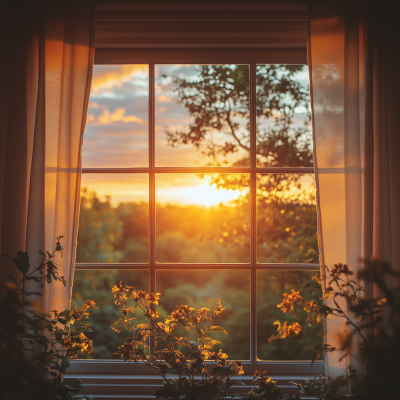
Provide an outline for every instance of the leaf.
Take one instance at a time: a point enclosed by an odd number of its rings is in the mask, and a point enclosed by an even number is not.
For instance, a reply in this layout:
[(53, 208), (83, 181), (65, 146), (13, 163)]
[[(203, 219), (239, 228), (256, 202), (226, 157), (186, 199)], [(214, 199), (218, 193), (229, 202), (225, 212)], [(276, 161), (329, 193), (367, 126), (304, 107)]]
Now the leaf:
[(11, 276), (8, 276), (6, 277), (14, 283), (17, 284), (17, 282), (15, 278)]
[(226, 370), (223, 368), (225, 367), (217, 366), (212, 370), (211, 374), (214, 375), (226, 375)]
[(45, 336), (41, 335), (37, 335), (35, 338), (36, 343), (37, 343), (41, 345), (47, 345), (49, 343), (49, 339)]
[(18, 269), (19, 271), (25, 275), (29, 270), (30, 266), (29, 261), (29, 257), (27, 252), (19, 251), (18, 252), (18, 256), (17, 258), (13, 258), (12, 261)]
[(210, 332), (217, 332), (227, 334), (229, 333), (223, 328), (219, 326), (212, 326), (207, 330)]

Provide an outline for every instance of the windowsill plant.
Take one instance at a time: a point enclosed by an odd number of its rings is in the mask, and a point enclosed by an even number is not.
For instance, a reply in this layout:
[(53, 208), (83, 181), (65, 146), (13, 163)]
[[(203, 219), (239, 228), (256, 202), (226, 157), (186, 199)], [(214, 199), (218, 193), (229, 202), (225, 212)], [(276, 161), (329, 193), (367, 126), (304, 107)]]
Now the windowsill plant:
[[(5, 400), (13, 399), (24, 400), (64, 400), (71, 399), (80, 394), (86, 389), (78, 379), (65, 377), (67, 370), (70, 365), (69, 358), (77, 358), (78, 352), (91, 352), (90, 325), (82, 323), (89, 316), (88, 309), (97, 308), (95, 303), (88, 300), (81, 310), (68, 310), (59, 311), (55, 310), (45, 313), (40, 311), (37, 302), (29, 300), (29, 296), (42, 296), (41, 292), (32, 292), (27, 290), (27, 283), (35, 282), (40, 289), (45, 283), (49, 284), (58, 281), (66, 285), (64, 277), (59, 275), (55, 261), (57, 255), (62, 255), (61, 236), (57, 238), (55, 250), (51, 253), (40, 250), (41, 261), (37, 267), (31, 267), (28, 253), (19, 250), (17, 258), (7, 257), (20, 272), (21, 278), (18, 282), (12, 275), (4, 288), (4, 295), (0, 301), (0, 397)], [(85, 399), (92, 399), (86, 396), (79, 397)]]
[[(328, 286), (323, 292), (324, 303), (319, 299), (304, 301), (301, 293), (292, 290), (292, 294), (286, 294), (278, 306), (285, 314), (298, 313), (299, 308), (306, 311), (306, 320), (289, 324), (276, 321), (278, 335), (271, 335), (270, 342), (300, 335), (302, 324), (321, 324), (324, 317), (333, 316), (343, 319), (348, 328), (336, 348), (328, 344), (315, 350), (326, 352), (340, 351), (342, 358), (350, 354), (355, 339), (359, 344), (358, 357), (365, 369), (366, 373), (359, 373), (351, 367), (349, 376), (326, 380), (322, 376), (300, 383), (291, 382), (298, 387), (300, 394), (324, 400), (345, 398), (378, 400), (389, 399), (395, 391), (396, 375), (399, 371), (400, 347), (398, 339), (400, 335), (400, 293), (387, 283), (400, 277), (387, 263), (375, 261), (365, 261), (365, 267), (354, 281), (354, 273), (347, 265), (337, 264), (331, 269), (326, 268)], [(230, 393), (230, 387), (244, 383), (237, 377), (243, 374), (243, 367), (239, 361), (228, 361), (226, 353), (213, 351), (214, 345), (221, 343), (211, 338), (213, 332), (227, 333), (221, 326), (202, 328), (201, 324), (212, 320), (224, 310), (219, 299), (213, 309), (203, 308), (195, 309), (186, 305), (177, 306), (164, 322), (160, 322), (156, 307), (161, 297), (161, 293), (147, 293), (117, 281), (112, 289), (116, 304), (121, 307), (120, 317), (114, 322), (113, 329), (119, 334), (123, 329), (128, 335), (124, 344), (119, 347), (117, 353), (124, 361), (141, 362), (157, 371), (163, 379), (164, 386), (153, 394), (157, 397), (168, 400), (189, 399), (220, 399), (235, 398), (273, 400), (284, 399), (301, 399), (298, 395), (291, 396), (283, 393), (266, 373), (256, 372), (253, 379), (256, 387), (247, 393)], [(380, 295), (369, 300), (364, 298), (364, 286), (358, 282), (375, 285), (379, 290)], [(149, 320), (149, 324), (134, 324), (134, 308), (141, 310)], [(177, 335), (178, 328), (183, 328), (194, 336), (194, 341)], [(350, 387), (351, 395), (340, 395), (342, 387)], [(155, 352), (149, 356), (149, 339), (153, 340)], [(214, 360), (218, 364), (210, 370), (205, 360)], [(129, 299), (133, 300), (133, 307), (126, 306)], [(339, 300), (344, 300), (347, 310)], [(314, 277), (320, 281), (318, 274)]]

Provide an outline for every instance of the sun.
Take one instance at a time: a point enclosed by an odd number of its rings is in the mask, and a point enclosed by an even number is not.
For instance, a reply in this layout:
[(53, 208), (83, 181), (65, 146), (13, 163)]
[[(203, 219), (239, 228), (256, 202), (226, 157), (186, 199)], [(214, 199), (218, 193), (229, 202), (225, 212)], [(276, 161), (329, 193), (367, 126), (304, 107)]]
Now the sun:
[(231, 201), (237, 199), (241, 194), (239, 190), (234, 190), (218, 189), (215, 184), (210, 186), (209, 182), (199, 185), (185, 188), (185, 193), (181, 193), (184, 198), (180, 201), (189, 204), (196, 204), (203, 205), (208, 207)]
[(242, 191), (237, 190), (218, 188), (216, 184), (212, 182), (212, 175), (199, 176), (194, 174), (185, 173), (181, 174), (174, 173), (172, 174), (158, 174), (156, 178), (156, 203), (163, 205), (169, 204), (185, 206), (192, 205), (199, 205), (207, 207), (217, 206), (221, 203), (226, 204), (234, 200), (245, 194), (246, 187)]
[(171, 188), (166, 187), (157, 191), (157, 201), (164, 204), (195, 205), (202, 205), (208, 207), (214, 206), (221, 203), (225, 204), (232, 200), (237, 199), (242, 193), (238, 190), (217, 189), (216, 185), (211, 185), (205, 182), (204, 184), (190, 186), (188, 185)]

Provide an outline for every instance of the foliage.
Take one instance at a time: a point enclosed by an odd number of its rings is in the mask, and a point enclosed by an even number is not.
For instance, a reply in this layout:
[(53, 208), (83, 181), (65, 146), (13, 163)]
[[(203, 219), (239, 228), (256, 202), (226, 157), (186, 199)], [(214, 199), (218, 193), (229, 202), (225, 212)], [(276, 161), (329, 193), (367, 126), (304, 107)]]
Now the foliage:
[[(220, 316), (225, 310), (219, 298), (213, 308), (201, 307), (197, 309), (184, 305), (177, 306), (162, 323), (159, 314), (156, 308), (161, 300), (161, 293), (147, 293), (125, 284), (118, 280), (112, 290), (115, 298), (115, 302), (120, 308), (120, 315), (112, 325), (116, 333), (123, 332), (128, 335), (116, 354), (125, 361), (137, 363), (141, 361), (159, 373), (163, 379), (164, 385), (154, 393), (155, 397), (169, 400), (188, 399), (220, 399), (235, 398), (269, 400), (300, 400), (300, 396), (284, 394), (266, 372), (255, 372), (253, 379), (255, 386), (247, 393), (230, 393), (229, 390), (235, 385), (245, 385), (238, 377), (244, 373), (241, 361), (228, 361), (228, 355), (221, 350), (215, 351), (214, 345), (222, 343), (209, 336), (215, 333), (228, 333), (220, 326), (203, 327), (204, 323), (211, 321)], [(144, 324), (138, 324), (134, 322), (134, 308), (141, 310), (150, 322)], [(177, 335), (179, 328), (184, 328), (188, 334), (192, 333), (194, 340)], [(299, 389), (304, 393), (313, 394), (315, 389), (298, 383)], [(153, 355), (149, 355), (149, 339), (154, 340), (155, 351)], [(314, 380), (321, 386), (324, 381), (321, 377)], [(217, 365), (205, 364), (206, 360), (215, 361)], [(135, 308), (127, 305), (131, 299)]]
[(118, 262), (121, 258), (121, 254), (115, 246), (121, 239), (123, 222), (115, 218), (115, 212), (108, 199), (104, 202), (100, 200), (94, 192), (89, 192), (84, 187), (81, 193), (80, 215), (79, 219), (78, 238), (80, 244), (77, 248), (76, 258), (79, 263), (89, 259), (93, 262)]
[[(302, 296), (299, 291), (292, 289), (290, 294), (286, 293), (283, 294), (283, 298), (281, 303), (277, 304), (277, 308), (283, 313), (288, 315), (293, 313), (295, 318), (297, 321), (290, 324), (286, 321), (282, 323), (280, 320), (276, 320), (274, 324), (277, 328), (277, 335), (271, 335), (267, 341), (270, 343), (275, 340), (295, 337), (300, 334), (305, 324), (309, 326), (318, 325), (319, 327), (319, 336), (323, 335), (323, 329), (322, 325), (323, 315), (320, 309), (322, 305), (322, 298), (318, 297), (315, 299), (308, 301), (305, 299), (310, 297), (307, 292), (307, 287), (302, 287)], [(313, 361), (318, 357), (321, 343), (317, 342), (315, 346), (316, 355)], [(313, 279), (320, 284), (320, 278), (319, 273), (313, 273)], [(308, 286), (306, 281), (304, 282), (304, 286)], [(302, 321), (306, 315), (306, 322)]]
[[(174, 131), (166, 130), (168, 144), (173, 147), (181, 145), (191, 145), (198, 149), (200, 153), (213, 159), (211, 165), (224, 165), (227, 161), (217, 161), (229, 154), (244, 150), (246, 155), (235, 163), (235, 166), (242, 166), (248, 163), (250, 148), (250, 79), (248, 66), (235, 65), (200, 65), (191, 68), (196, 68), (197, 76), (195, 80), (172, 77), (179, 100), (193, 118), (193, 122), (185, 129)], [(257, 65), (257, 101), (256, 105), (257, 121), (257, 153), (264, 166), (307, 166), (312, 165), (311, 141), (306, 134), (309, 121), (309, 99), (308, 88), (297, 81), (296, 74), (304, 68), (300, 65)], [(304, 126), (297, 127), (292, 123), (298, 108), (303, 108), (308, 115)], [(217, 142), (211, 134), (215, 131), (222, 132), (226, 137), (234, 139), (221, 144)], [(260, 123), (263, 118), (274, 122), (266, 128)], [(245, 121), (245, 130), (239, 121)]]
[[(211, 321), (225, 310), (219, 299), (213, 308), (202, 307), (197, 310), (186, 305), (177, 306), (164, 322), (159, 321), (159, 315), (155, 307), (159, 302), (161, 293), (147, 293), (125, 284), (117, 280), (112, 290), (115, 298), (115, 304), (121, 306), (121, 312), (120, 316), (113, 325), (113, 329), (118, 333), (123, 329), (128, 333), (125, 343), (118, 348), (118, 355), (125, 361), (143, 362), (155, 370), (162, 376), (164, 383), (163, 388), (156, 391), (155, 396), (166, 399), (178, 399), (183, 397), (187, 399), (217, 399), (221, 397), (226, 398), (228, 389), (239, 381), (231, 378), (244, 373), (240, 362), (228, 362), (226, 353), (213, 351), (214, 345), (221, 342), (208, 336), (216, 332), (227, 333), (221, 326), (213, 326), (202, 329), (201, 324), (207, 321)], [(149, 324), (133, 324), (133, 315), (134, 311), (132, 307), (127, 307), (127, 299), (133, 299), (136, 308), (140, 309), (149, 320)], [(184, 337), (175, 336), (175, 332), (179, 327), (183, 327), (189, 332), (194, 330), (194, 341)], [(153, 355), (146, 355), (149, 337), (154, 338), (155, 350)], [(215, 360), (218, 365), (210, 372), (204, 360)], [(186, 356), (182, 350), (184, 346), (190, 351)], [(177, 379), (169, 379), (167, 375), (177, 375)], [(201, 379), (196, 379), (195, 374), (201, 375)]]
[[(286, 271), (279, 272), (260, 271), (257, 276), (260, 285), (267, 294), (259, 294), (259, 303), (262, 308), (259, 312), (258, 321), (259, 339), (260, 343), (258, 353), (263, 359), (294, 360), (292, 359), (302, 360), (321, 359), (320, 355), (316, 353), (315, 348), (323, 346), (323, 323), (310, 324), (306, 322), (308, 314), (302, 304), (316, 300), (321, 304), (322, 290), (318, 281), (314, 279), (317, 275), (315, 271)], [(297, 298), (290, 313), (285, 313), (287, 304), (283, 300)], [(271, 291), (277, 294), (271, 297)], [(296, 297), (301, 293), (301, 300)], [(284, 314), (285, 319), (281, 320)]]
[[(93, 345), (91, 353), (80, 353), (79, 358), (102, 359), (108, 359), (117, 358), (113, 354), (116, 348), (123, 343), (123, 339), (114, 333), (110, 326), (117, 317), (119, 313), (118, 307), (110, 299), (110, 293), (115, 281), (121, 279), (129, 284), (134, 284), (138, 287), (146, 289), (149, 287), (148, 271), (139, 270), (135, 271), (129, 270), (109, 270), (75, 270), (74, 275), (74, 283), (71, 307), (80, 309), (85, 303), (85, 299), (89, 298), (96, 302), (101, 308), (92, 311), (87, 321), (84, 321), (91, 325)], [(147, 322), (147, 319), (143, 316), (136, 316), (136, 323)]]
[[(117, 280), (112, 290), (116, 299), (115, 303), (121, 307), (120, 317), (113, 323), (113, 328), (118, 334), (123, 330), (128, 333), (125, 343), (118, 348), (118, 354), (124, 361), (135, 362), (143, 361), (146, 365), (157, 371), (163, 378), (164, 386), (153, 394), (157, 397), (165, 399), (212, 399), (240, 397), (247, 399), (256, 398), (260, 399), (273, 400), (290, 397), (282, 395), (281, 390), (275, 387), (276, 382), (269, 378), (263, 373), (256, 372), (253, 379), (257, 387), (249, 393), (239, 394), (232, 394), (228, 391), (233, 385), (244, 384), (238, 377), (243, 374), (243, 368), (240, 361), (227, 361), (228, 356), (222, 350), (214, 351), (213, 346), (221, 343), (208, 335), (215, 333), (227, 333), (224, 328), (215, 325), (204, 328), (200, 326), (205, 322), (212, 321), (225, 310), (219, 299), (213, 308), (202, 307), (198, 309), (185, 305), (177, 306), (164, 322), (159, 321), (159, 316), (155, 306), (160, 302), (160, 293), (147, 293), (125, 284)], [(135, 324), (133, 316), (135, 310), (127, 305), (130, 298), (134, 301), (135, 308), (139, 308), (149, 320), (149, 324)], [(176, 335), (179, 326), (194, 334), (194, 340)], [(148, 355), (148, 338), (154, 338), (155, 350), (153, 355)], [(205, 360), (217, 361), (210, 372)], [(184, 352), (182, 348), (187, 348), (189, 352)], [(176, 378), (169, 378), (173, 374)]]
[[(249, 320), (249, 286), (245, 280), (247, 275), (240, 271), (203, 271), (195, 276), (193, 270), (181, 270), (177, 272), (163, 273), (162, 278), (157, 279), (157, 287), (163, 294), (163, 302), (158, 307), (160, 315), (165, 319), (176, 304), (189, 302), (194, 307), (206, 306), (212, 308), (211, 299), (220, 296), (227, 308), (222, 316), (218, 318), (218, 323), (234, 334), (227, 336), (217, 334), (228, 354), (238, 360), (249, 359), (249, 348), (243, 345), (249, 342), (249, 325), (243, 322)], [(280, 312), (276, 305), (284, 292), (293, 288), (297, 291), (302, 290), (308, 301), (321, 296), (321, 289), (308, 271), (269, 270), (258, 272), (258, 356), (267, 360), (291, 360), (295, 356), (300, 360), (312, 359), (316, 342), (322, 340), (321, 326), (304, 326), (301, 336), (283, 341), (275, 341), (269, 345), (268, 338), (274, 333), (273, 322), (280, 318)], [(76, 270), (74, 277), (74, 284), (72, 306), (81, 308), (86, 298), (94, 300), (101, 308), (92, 312), (89, 320), (93, 331), (94, 346), (89, 358), (115, 358), (112, 353), (119, 344), (117, 335), (113, 335), (110, 325), (117, 315), (116, 307), (108, 301), (109, 293), (115, 280), (120, 279), (147, 292), (149, 288), (148, 276), (144, 270)], [(171, 206), (162, 208), (172, 214), (161, 227), (164, 232), (157, 237), (157, 251), (161, 251), (164, 259), (170, 262), (182, 262), (186, 259), (202, 259), (205, 253), (215, 254), (216, 259), (228, 259), (232, 248), (230, 244), (219, 248), (214, 240), (199, 240), (194, 229), (183, 234), (178, 230), (190, 220), (194, 226), (197, 222), (196, 213), (191, 210), (186, 214), (186, 208)], [(275, 253), (285, 262), (285, 254), (278, 248)], [(140, 262), (141, 252), (136, 259), (131, 257), (130, 262)], [(198, 218), (203, 217), (207, 210), (197, 213)], [(224, 229), (234, 235), (228, 225)], [(130, 229), (123, 235), (129, 235)], [(80, 357), (89, 357), (83, 353)], [(302, 224), (297, 225), (302, 229)]]
[[(57, 240), (55, 250), (51, 253), (40, 250), (41, 261), (37, 267), (31, 267), (28, 252), (18, 251), (18, 257), (12, 259), (7, 256), (22, 275), (19, 282), (13, 277), (9, 275), (9, 281), (6, 286), (4, 296), (0, 303), (0, 374), (1, 380), (0, 391), (3, 399), (39, 399), (44, 400), (51, 399), (70, 399), (81, 393), (85, 389), (78, 379), (64, 378), (69, 365), (69, 358), (76, 358), (79, 352), (91, 352), (92, 342), (87, 335), (90, 335), (90, 326), (80, 323), (88, 318), (88, 309), (97, 307), (95, 303), (88, 300), (81, 310), (65, 310), (61, 312), (54, 310), (47, 313), (39, 312), (36, 302), (27, 300), (28, 296), (42, 296), (41, 292), (32, 292), (27, 290), (27, 283), (34, 282), (40, 289), (46, 281), (49, 284), (58, 281), (66, 285), (64, 277), (59, 275), (55, 261), (56, 256), (62, 253), (63, 248), (60, 241), (64, 236), (59, 236)], [(73, 330), (69, 324), (75, 324)]]
[[(288, 314), (294, 311), (297, 307), (302, 306), (307, 313), (307, 324), (319, 324), (322, 319), (331, 316), (343, 320), (345, 328), (338, 334), (336, 347), (326, 343), (321, 350), (328, 352), (340, 352), (340, 361), (348, 356), (359, 365), (361, 371), (357, 371), (354, 366), (350, 366), (348, 376), (341, 376), (336, 379), (331, 379), (328, 386), (320, 377), (305, 385), (297, 384), (302, 394), (315, 395), (320, 399), (331, 399), (344, 397), (339, 394), (341, 387), (349, 385), (352, 399), (378, 400), (391, 398), (396, 393), (397, 385), (396, 379), (399, 371), (400, 347), (399, 341), (400, 333), (400, 295), (399, 288), (395, 285), (399, 283), (400, 273), (394, 270), (388, 263), (375, 260), (364, 260), (364, 268), (357, 273), (357, 279), (354, 279), (354, 273), (350, 267), (345, 264), (336, 264), (330, 269), (326, 267), (326, 288), (323, 292), (325, 303), (321, 305), (319, 301), (303, 302), (300, 293), (294, 291), (290, 294), (285, 294), (282, 303), (277, 306)], [(365, 295), (365, 284), (374, 289), (374, 295), (369, 298)], [(278, 337), (284, 338), (285, 334), (281, 334), (282, 328), (279, 324)], [(356, 347), (358, 354), (353, 354)]]
[[(196, 80), (167, 77), (168, 82), (174, 84), (178, 100), (187, 110), (191, 121), (182, 131), (167, 128), (166, 138), (171, 147), (193, 146), (210, 160), (215, 154), (213, 165), (226, 165), (223, 154), (238, 154), (236, 166), (249, 164), (249, 66), (230, 65), (210, 66), (197, 66)], [(246, 193), (230, 203), (211, 207), (168, 205), (156, 204), (156, 256), (159, 261), (170, 263), (209, 262), (248, 262), (250, 253), (250, 196)], [(312, 166), (312, 142), (309, 128), (308, 87), (298, 79), (298, 75), (306, 67), (297, 65), (257, 65), (257, 156), (259, 166)], [(286, 263), (319, 262), (315, 202), (312, 182), (309, 187), (300, 180), (300, 175), (274, 174), (265, 175), (257, 174), (257, 262)], [(148, 204), (136, 202), (124, 203), (112, 207), (111, 197), (100, 200), (94, 192), (83, 191), (78, 239), (77, 262), (148, 262)], [(258, 310), (266, 310), (259, 319), (259, 353), (265, 359), (291, 359), (294, 350), (300, 359), (310, 359), (316, 340), (320, 340), (320, 328), (316, 326), (308, 327), (298, 337), (268, 344), (267, 340), (273, 332), (273, 322), (279, 318), (276, 298), (281, 295), (282, 272), (272, 270), (268, 276), (260, 280)], [(233, 278), (219, 272), (215, 279), (208, 279), (207, 288), (183, 273), (163, 277), (163, 303), (159, 309), (160, 315), (170, 314), (173, 305), (190, 300), (177, 299), (177, 293), (190, 296), (194, 307), (204, 304), (205, 299), (219, 296), (221, 286), (226, 292), (232, 286), (238, 292), (223, 301), (229, 301), (228, 308), (236, 298), (247, 299), (248, 289), (241, 285), (229, 285)], [(106, 279), (95, 273), (91, 277), (93, 288), (90, 292), (90, 280), (75, 281), (73, 302), (77, 305), (82, 305), (82, 293), (104, 303), (100, 311), (96, 312), (92, 323), (98, 344), (92, 354), (96, 357), (111, 357), (111, 350), (118, 342), (110, 333), (106, 322), (114, 319), (115, 310), (105, 301), (111, 282), (121, 278), (122, 270), (112, 276), (109, 270)], [(233, 311), (225, 310), (224, 327), (236, 333), (229, 337), (229, 353), (240, 359), (245, 359), (243, 342), (248, 338), (248, 328), (243, 322), (246, 310), (244, 304), (238, 304)], [(210, 184), (216, 184), (218, 188), (240, 190), (249, 189), (248, 174), (213, 174)], [(290, 280), (295, 290), (300, 290), (309, 279), (308, 273), (295, 274), (296, 279)], [(212, 141), (216, 129), (227, 139), (222, 142)], [(148, 290), (141, 278), (141, 282), (135, 282), (134, 286)], [(207, 224), (207, 230), (198, 228)], [(288, 278), (295, 275), (283, 274)]]
[(262, 372), (256, 371), (253, 377), (253, 382), (256, 386), (250, 392), (239, 396), (246, 400), (255, 399), (280, 400), (278, 399), (288, 398), (285, 396), (284, 398), (281, 389), (276, 387), (276, 381), (273, 381), (271, 377), (266, 376), (266, 372)]
[[(207, 166), (249, 166), (250, 150), (250, 91), (248, 66), (234, 65), (195, 65), (196, 79), (181, 78), (176, 76), (168, 77), (175, 86), (178, 102), (185, 107), (193, 121), (186, 128), (173, 131), (166, 129), (167, 142), (171, 147), (192, 146), (202, 155), (212, 160)], [(307, 167), (313, 165), (312, 152), (312, 140), (309, 127), (310, 119), (308, 86), (301, 83), (296, 75), (305, 68), (301, 65), (256, 65), (256, 82), (257, 99), (256, 104), (256, 140), (257, 165), (265, 167)], [(319, 262), (316, 223), (314, 183), (309, 184), (309, 191), (302, 183), (302, 174), (257, 174), (257, 251), (260, 262)], [(249, 174), (214, 174), (210, 183), (220, 188), (238, 190), (249, 187)], [(238, 224), (239, 218), (231, 218), (229, 231), (238, 234), (222, 237), (223, 232), (214, 231), (208, 238), (216, 241), (223, 240), (225, 244), (232, 244), (239, 239), (242, 244), (241, 249), (247, 250), (250, 239), (248, 235), (242, 233), (242, 224)], [(243, 202), (249, 204), (251, 194), (247, 194), (230, 203), (238, 208)], [(229, 163), (226, 157), (234, 153), (241, 155), (236, 161)], [(304, 114), (303, 123), (298, 124), (299, 110)], [(217, 130), (226, 140), (218, 140), (214, 134)]]

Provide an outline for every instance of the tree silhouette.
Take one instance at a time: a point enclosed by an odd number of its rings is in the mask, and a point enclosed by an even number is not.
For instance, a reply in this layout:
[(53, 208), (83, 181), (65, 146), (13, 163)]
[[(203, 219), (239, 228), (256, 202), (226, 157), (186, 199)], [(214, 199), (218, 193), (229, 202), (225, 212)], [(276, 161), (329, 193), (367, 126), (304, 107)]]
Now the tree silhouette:
[[(250, 84), (249, 67), (245, 65), (201, 65), (192, 67), (196, 73), (196, 78), (167, 77), (174, 83), (178, 103), (183, 105), (191, 117), (191, 123), (185, 128), (178, 130), (166, 130), (167, 142), (170, 147), (194, 146), (200, 154), (210, 160), (205, 166), (224, 166), (245, 167), (250, 165)], [(305, 67), (301, 65), (257, 65), (256, 72), (256, 143), (257, 165), (261, 167), (308, 167), (313, 166), (308, 87), (299, 80), (297, 76)], [(257, 174), (257, 243), (260, 262), (318, 262), (318, 250), (316, 227), (315, 199), (312, 182), (304, 185), (301, 174)], [(238, 190), (249, 186), (249, 174), (240, 174), (213, 174), (210, 184), (216, 184), (218, 188)], [(240, 154), (233, 163), (228, 161), (227, 156), (236, 153)], [(249, 202), (249, 193), (239, 198), (236, 202)], [(247, 252), (249, 235), (245, 236), (243, 249)], [(232, 231), (238, 231), (238, 220), (232, 222)], [(230, 239), (224, 238), (228, 244)]]
[[(184, 106), (192, 118), (192, 123), (183, 130), (166, 131), (169, 146), (192, 145), (204, 155), (213, 160), (207, 165), (219, 165), (226, 164), (225, 156), (243, 149), (246, 154), (231, 166), (248, 166), (250, 149), (250, 79), (248, 66), (238, 65), (201, 65), (192, 67), (197, 72), (196, 79), (187, 79), (171, 76), (178, 98), (178, 102)], [(257, 65), (257, 76), (256, 80), (257, 92), (256, 112), (257, 116), (257, 152), (259, 166), (268, 166), (291, 167), (312, 166), (312, 145), (309, 130), (310, 115), (308, 108), (309, 100), (308, 87), (297, 80), (295, 75), (305, 67), (301, 65)], [(299, 109), (306, 113), (303, 126), (294, 125), (294, 120)], [(220, 143), (211, 134), (217, 130), (230, 140)], [(267, 126), (262, 122), (268, 122)]]

